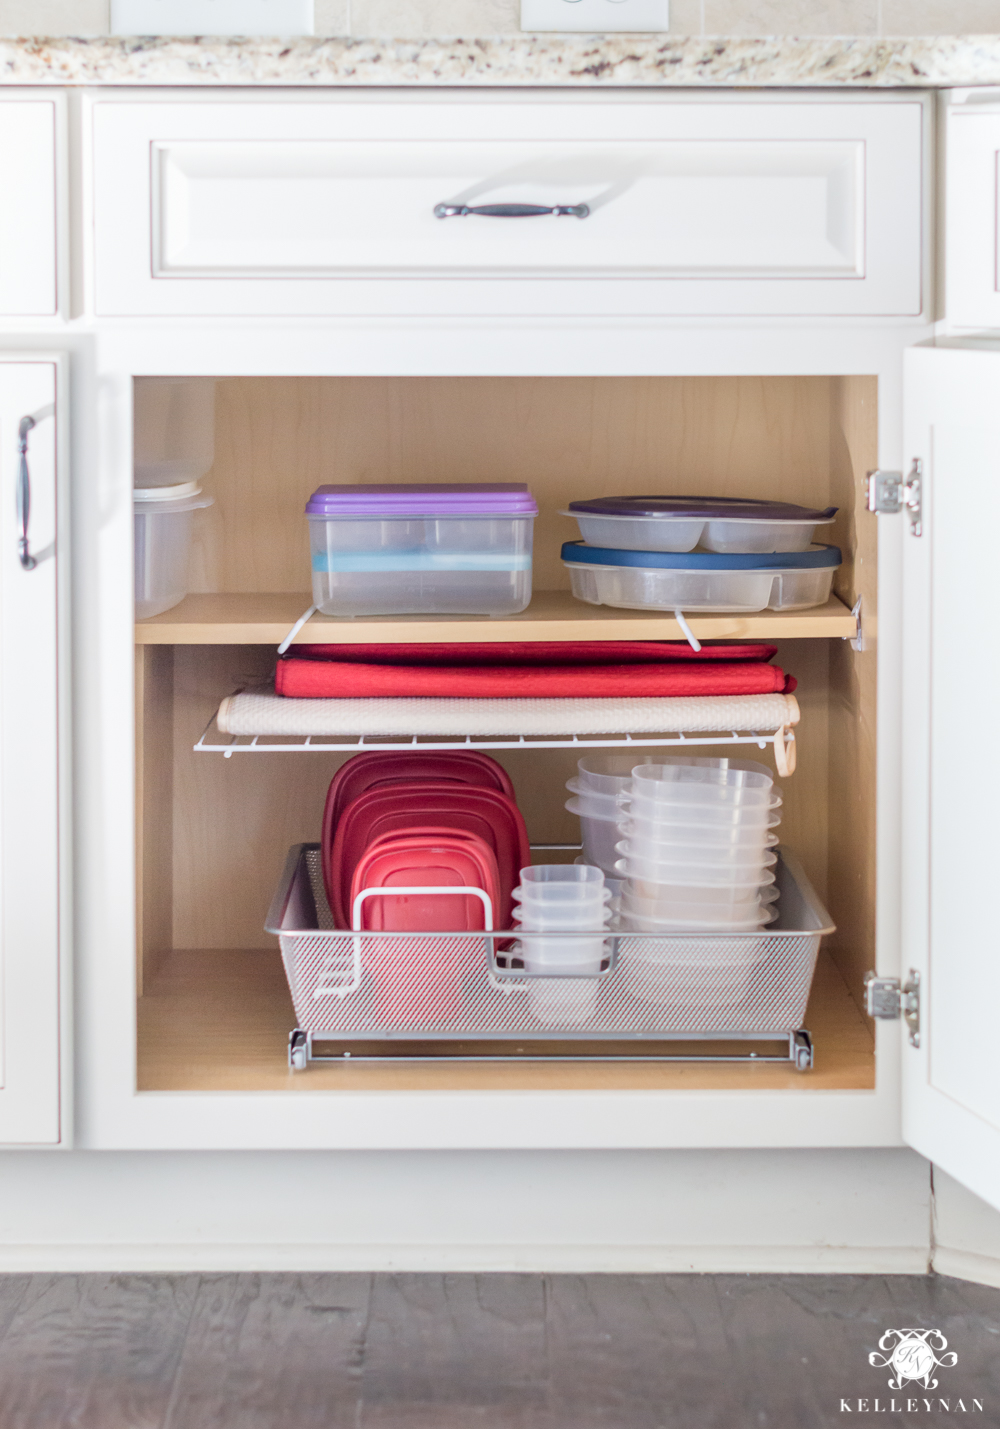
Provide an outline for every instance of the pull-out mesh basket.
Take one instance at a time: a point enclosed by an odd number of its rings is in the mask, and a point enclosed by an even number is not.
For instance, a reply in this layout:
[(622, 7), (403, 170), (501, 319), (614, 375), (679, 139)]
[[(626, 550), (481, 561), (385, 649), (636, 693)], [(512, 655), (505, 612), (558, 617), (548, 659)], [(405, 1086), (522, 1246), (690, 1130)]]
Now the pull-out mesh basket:
[[(347, 932), (334, 929), (323, 887), (318, 844), (293, 847), (268, 916), (267, 931), (278, 936), (300, 1030), (330, 1039), (398, 1037), (466, 1040), (566, 1036), (593, 1040), (629, 1037), (789, 1034), (802, 1025), (821, 937), (834, 930), (830, 919), (794, 858), (782, 851), (776, 869), (779, 893), (777, 922), (756, 934), (702, 935), (601, 933), (605, 954), (598, 976), (529, 975), (519, 957), (518, 932), (452, 933)], [(580, 938), (580, 933), (544, 936)]]

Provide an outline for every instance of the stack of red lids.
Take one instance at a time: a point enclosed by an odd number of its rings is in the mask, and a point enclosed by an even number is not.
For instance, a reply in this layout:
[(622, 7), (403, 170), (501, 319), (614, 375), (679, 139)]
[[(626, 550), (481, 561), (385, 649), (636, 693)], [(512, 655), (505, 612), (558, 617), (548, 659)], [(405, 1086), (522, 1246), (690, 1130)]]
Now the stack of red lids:
[[(396, 751), (362, 753), (349, 760), (334, 777), (327, 796), (322, 835), (323, 876), (333, 917), (337, 927), (385, 931), (468, 931), (510, 927), (512, 891), (519, 882), (520, 869), (530, 862), (527, 832), (507, 773), (489, 756), (471, 751), (428, 753)], [(454, 892), (378, 895), (378, 889), (467, 889), (478, 890), (465, 896)]]

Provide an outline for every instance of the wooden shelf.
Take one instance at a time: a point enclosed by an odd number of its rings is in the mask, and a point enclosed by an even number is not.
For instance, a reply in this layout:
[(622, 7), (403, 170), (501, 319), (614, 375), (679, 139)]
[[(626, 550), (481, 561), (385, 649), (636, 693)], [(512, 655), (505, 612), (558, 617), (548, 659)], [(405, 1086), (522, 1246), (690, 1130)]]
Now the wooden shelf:
[(576, 1061), (544, 1064), (511, 1059), (502, 1063), (419, 1063), (390, 1062), (312, 1063), (305, 1073), (291, 1074), (287, 1065), (287, 1038), (296, 1021), (279, 954), (276, 950), (173, 951), (164, 955), (138, 1003), (138, 1091), (287, 1091), (565, 1090), (786, 1090), (800, 1094), (819, 1091), (874, 1089), (875, 1065), (871, 1033), (830, 956), (821, 951), (805, 1021), (814, 1038), (816, 1062), (812, 1073), (799, 1073), (782, 1064), (681, 1063)]
[[(543, 591), (535, 594), (529, 609), (517, 616), (493, 619), (482, 617), (380, 617), (345, 620), (316, 615), (305, 625), (294, 643), (397, 643), (478, 641), (483, 642), (563, 640), (676, 640), (685, 638), (672, 615), (590, 606), (561, 591)], [(278, 645), (310, 604), (309, 594), (191, 594), (169, 612), (135, 624), (135, 640), (139, 645), (244, 644)], [(767, 640), (854, 637), (855, 620), (842, 601), (833, 596), (824, 606), (798, 612), (764, 612), (747, 615), (690, 615), (689, 624), (699, 639), (752, 639)]]

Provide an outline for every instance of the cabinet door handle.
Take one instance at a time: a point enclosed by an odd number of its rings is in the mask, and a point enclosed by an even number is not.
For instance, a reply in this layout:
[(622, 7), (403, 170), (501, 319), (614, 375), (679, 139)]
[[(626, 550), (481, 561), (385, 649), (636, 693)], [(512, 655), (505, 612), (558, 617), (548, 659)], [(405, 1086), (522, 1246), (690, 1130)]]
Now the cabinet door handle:
[(26, 415), (20, 420), (18, 432), (19, 471), (16, 494), (17, 521), (20, 529), (18, 540), (18, 553), (21, 566), (26, 571), (34, 570), (38, 563), (30, 551), (29, 533), (31, 502), (31, 485), (27, 454), (29, 434), (40, 421), (54, 414), (54, 405), (51, 404), (32, 415)]
[(458, 216), (464, 217), (471, 215), (504, 218), (517, 218), (549, 215), (560, 216), (573, 216), (583, 220), (591, 213), (588, 204), (546, 206), (518, 203), (489, 204), (476, 206), (440, 203), (434, 207), (434, 214), (437, 218), (442, 219)]

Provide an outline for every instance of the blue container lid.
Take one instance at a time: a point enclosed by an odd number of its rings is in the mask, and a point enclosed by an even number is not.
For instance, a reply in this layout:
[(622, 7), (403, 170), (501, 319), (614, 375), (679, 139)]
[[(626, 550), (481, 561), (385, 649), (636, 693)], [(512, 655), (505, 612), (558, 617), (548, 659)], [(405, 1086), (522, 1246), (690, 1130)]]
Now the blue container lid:
[(513, 483), (495, 484), (464, 483), (447, 484), (323, 485), (314, 492), (306, 506), (306, 516), (331, 517), (364, 516), (382, 519), (400, 517), (524, 516), (537, 514), (537, 505), (526, 485)]
[(805, 551), (797, 552), (753, 554), (724, 554), (700, 552), (669, 553), (614, 549), (588, 545), (581, 541), (563, 543), (560, 556), (566, 564), (583, 564), (651, 569), (686, 570), (713, 572), (835, 568), (842, 564), (841, 550), (834, 546), (814, 544)]
[(569, 503), (569, 511), (574, 514), (654, 519), (725, 520), (812, 523), (828, 522), (836, 515), (838, 508), (813, 509), (782, 502), (733, 498), (654, 495), (597, 498)]

